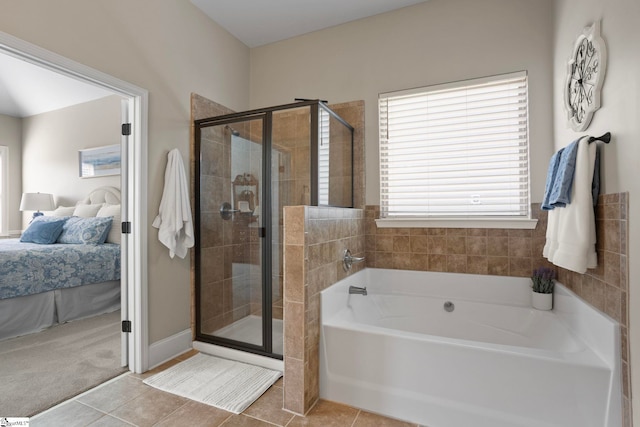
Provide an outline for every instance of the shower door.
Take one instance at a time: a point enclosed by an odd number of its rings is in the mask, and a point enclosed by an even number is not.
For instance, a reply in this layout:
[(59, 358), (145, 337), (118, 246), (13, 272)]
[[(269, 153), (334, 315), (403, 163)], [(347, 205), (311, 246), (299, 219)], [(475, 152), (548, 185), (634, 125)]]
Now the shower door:
[(283, 354), (284, 238), (283, 208), (287, 206), (320, 205), (353, 207), (353, 128), (318, 99), (196, 120), (194, 124), (195, 144), (195, 232), (196, 340), (281, 359)]
[(196, 169), (196, 224), (199, 243), (196, 247), (196, 335), (199, 340), (277, 358), (282, 358), (282, 343), (274, 345), (271, 314), (271, 281), (270, 244), (270, 229), (266, 226), (270, 220), (270, 187), (264, 184), (269, 182), (270, 164), (269, 142), (265, 114), (254, 117), (216, 122), (212, 125), (196, 124), (196, 153), (199, 159)]

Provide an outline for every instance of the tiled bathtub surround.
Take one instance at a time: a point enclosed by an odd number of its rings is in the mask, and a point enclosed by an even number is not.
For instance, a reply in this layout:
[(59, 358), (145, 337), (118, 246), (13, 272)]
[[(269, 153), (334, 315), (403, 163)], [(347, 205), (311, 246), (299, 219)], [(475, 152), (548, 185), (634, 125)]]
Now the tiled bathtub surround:
[[(364, 256), (364, 212), (360, 209), (349, 209), (303, 206), (284, 207), (284, 285), (285, 289), (284, 316), (285, 320), (284, 335), (284, 360), (285, 364), (284, 381), (284, 409), (303, 415), (312, 407), (319, 397), (318, 381), (319, 375), (320, 292), (346, 276), (342, 266), (342, 252), (349, 248), (354, 256)], [(352, 272), (358, 271), (364, 267), (362, 263), (353, 265)]]
[(629, 346), (628, 341), (628, 263), (627, 259), (628, 241), (628, 193), (621, 193), (600, 195), (596, 209), (596, 219), (598, 267), (581, 274), (553, 266), (542, 257), (547, 223), (547, 212), (539, 209), (539, 204), (532, 205), (534, 217), (539, 219), (535, 230), (496, 229), (392, 228), (377, 228), (375, 221), (379, 216), (379, 206), (365, 206), (366, 259), (368, 267), (514, 276), (529, 277), (534, 267), (545, 266), (555, 268), (560, 281), (582, 298), (620, 323), (621, 327), (621, 348), (623, 375), (623, 397), (625, 426), (631, 426)]
[[(417, 270), (527, 277), (531, 275), (532, 268), (539, 265), (550, 265), (542, 257), (546, 228), (540, 220), (535, 230), (468, 228), (377, 228), (375, 221), (379, 216), (379, 206), (367, 206), (365, 212), (367, 267)], [(534, 207), (534, 214), (539, 217), (547, 214), (540, 213), (539, 205)]]
[(596, 224), (598, 264), (598, 268), (588, 270), (584, 275), (558, 268), (558, 280), (564, 284), (585, 300), (620, 323), (621, 333), (621, 344), (624, 427), (632, 426), (631, 407), (631, 385), (628, 330), (629, 332), (628, 263), (628, 209), (629, 205), (628, 192), (621, 193), (600, 195), (596, 209)]

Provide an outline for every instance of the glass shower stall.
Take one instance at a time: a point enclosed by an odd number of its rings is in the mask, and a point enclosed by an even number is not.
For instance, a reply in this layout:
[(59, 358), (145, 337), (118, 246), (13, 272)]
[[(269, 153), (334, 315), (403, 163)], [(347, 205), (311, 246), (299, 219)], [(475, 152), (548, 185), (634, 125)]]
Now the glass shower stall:
[(353, 128), (320, 100), (312, 100), (214, 117), (195, 121), (195, 234), (196, 340), (279, 359), (283, 354), (283, 207), (294, 205), (353, 207)]

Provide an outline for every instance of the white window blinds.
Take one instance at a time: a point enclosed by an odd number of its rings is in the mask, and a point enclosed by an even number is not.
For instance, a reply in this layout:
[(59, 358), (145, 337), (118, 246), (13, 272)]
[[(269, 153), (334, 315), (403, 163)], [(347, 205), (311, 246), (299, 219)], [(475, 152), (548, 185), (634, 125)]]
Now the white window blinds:
[(330, 142), (330, 117), (328, 112), (327, 112), (321, 108), (319, 110), (319, 136), (318, 159), (318, 201), (319, 205), (329, 205), (329, 186), (330, 164), (330, 150), (329, 146)]
[(526, 72), (509, 74), (379, 95), (381, 206), (381, 218), (494, 218), (498, 217), (528, 218), (530, 213), (529, 188), (527, 82)]

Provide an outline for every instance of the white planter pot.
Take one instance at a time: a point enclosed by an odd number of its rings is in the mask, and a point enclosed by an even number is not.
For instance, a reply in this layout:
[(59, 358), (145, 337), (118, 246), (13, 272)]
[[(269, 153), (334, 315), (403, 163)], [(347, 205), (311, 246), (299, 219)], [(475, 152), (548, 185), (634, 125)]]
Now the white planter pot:
[(539, 310), (551, 310), (553, 305), (553, 293), (546, 294), (534, 292), (532, 291), (531, 296), (532, 294), (532, 307)]

